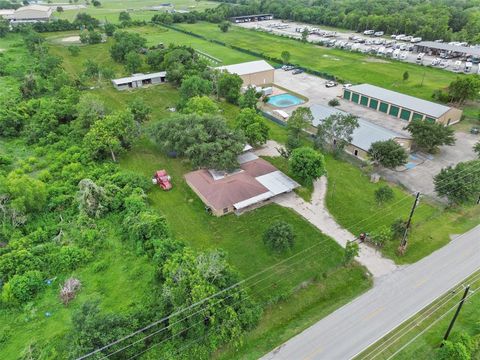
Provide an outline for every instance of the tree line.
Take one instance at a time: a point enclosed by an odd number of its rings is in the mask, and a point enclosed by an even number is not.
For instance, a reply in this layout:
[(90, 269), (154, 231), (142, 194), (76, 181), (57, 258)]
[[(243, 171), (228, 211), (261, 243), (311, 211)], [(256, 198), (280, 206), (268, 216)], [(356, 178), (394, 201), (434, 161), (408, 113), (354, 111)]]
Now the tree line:
[(213, 14), (217, 14), (221, 17), (226, 18), (232, 16), (246, 15), (262, 13), (273, 13), (276, 18), (303, 22), (311, 24), (333, 26), (358, 31), (373, 29), (390, 34), (405, 34), (419, 36), (428, 40), (442, 39), (446, 41), (455, 40), (467, 41), (473, 43), (480, 43), (480, 12), (478, 8), (478, 2), (474, 0), (468, 0), (460, 2), (453, 2), (445, 0), (381, 0), (372, 2), (368, 0), (319, 0), (315, 1), (301, 0), (266, 0), (261, 2), (250, 0), (218, 0), (224, 3), (215, 9), (209, 9), (205, 11), (213, 18)]

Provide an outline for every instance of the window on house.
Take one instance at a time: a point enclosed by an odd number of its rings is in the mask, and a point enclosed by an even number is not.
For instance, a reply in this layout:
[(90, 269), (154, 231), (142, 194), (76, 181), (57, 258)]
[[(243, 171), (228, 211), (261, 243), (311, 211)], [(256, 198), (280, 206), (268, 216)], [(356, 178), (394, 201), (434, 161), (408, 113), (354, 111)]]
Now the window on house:
[(357, 156), (358, 156), (358, 150), (354, 150), (354, 155)]
[(224, 208), (223, 211), (224, 215), (226, 213), (228, 213), (229, 209), (228, 208)]

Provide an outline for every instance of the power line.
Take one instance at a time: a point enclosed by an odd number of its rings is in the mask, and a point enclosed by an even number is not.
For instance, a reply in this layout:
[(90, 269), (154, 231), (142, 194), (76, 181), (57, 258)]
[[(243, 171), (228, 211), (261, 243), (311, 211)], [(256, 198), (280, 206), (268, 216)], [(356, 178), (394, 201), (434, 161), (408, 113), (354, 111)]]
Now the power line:
[[(281, 261), (246, 278), (201, 300), (184, 308), (178, 310), (165, 317), (131, 333), (104, 346), (88, 353), (78, 358), (78, 360), (82, 360), (93, 355), (109, 348), (149, 329), (167, 320), (172, 317), (203, 304), (207, 301), (221, 294), (233, 289), (262, 274), (277, 267), (311, 249), (319, 245), (317, 243)], [(381, 212), (384, 212), (383, 208), (366, 219), (370, 218)], [(366, 220), (365, 218), (350, 227), (356, 226)], [(408, 197), (406, 197), (398, 202), (408, 199)]]
[[(185, 320), (195, 315), (200, 313), (206, 309), (201, 308), (193, 313), (167, 326), (132, 343), (105, 356), (100, 359), (105, 359), (134, 345), (166, 330), (172, 326)], [(316, 250), (305, 257), (303, 257), (291, 264), (287, 265), (287, 269), (288, 268), (292, 267), (314, 256), (320, 255), (321, 253), (325, 252), (325, 249), (321, 249), (317, 254)], [(246, 286), (251, 287), (254, 292), (256, 291), (252, 288), (261, 282), (262, 282), (275, 275), (277, 274), (273, 273), (265, 278), (258, 280), (254, 283)], [(222, 298), (218, 301), (210, 306), (214, 306), (224, 301), (235, 294), (229, 294), (226, 298)], [(262, 288), (262, 291), (274, 285), (274, 283), (272, 283), (267, 286)], [(195, 325), (203, 321), (203, 320), (194, 324), (185, 330), (189, 329)], [(232, 305), (236, 305), (243, 300), (239, 300)], [(330, 240), (326, 239), (319, 243), (323, 243)], [(296, 274), (291, 274), (287, 276), (289, 278)], [(169, 338), (162, 340), (163, 342), (169, 339)], [(327, 254), (331, 254), (331, 251), (328, 251)]]

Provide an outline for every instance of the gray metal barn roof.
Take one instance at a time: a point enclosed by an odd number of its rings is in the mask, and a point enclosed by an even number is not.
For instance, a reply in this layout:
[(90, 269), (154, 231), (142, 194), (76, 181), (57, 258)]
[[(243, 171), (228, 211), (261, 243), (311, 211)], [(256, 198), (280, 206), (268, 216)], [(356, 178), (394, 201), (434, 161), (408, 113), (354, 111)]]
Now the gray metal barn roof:
[[(397, 138), (406, 138), (405, 136), (388, 129), (372, 123), (362, 118), (358, 118), (359, 127), (353, 131), (351, 144), (365, 151), (368, 151), (373, 143), (380, 141), (384, 141)], [(314, 126), (318, 126), (322, 122), (331, 115), (336, 114), (349, 115), (348, 113), (338, 109), (317, 104), (315, 104), (310, 107), (314, 118), (313, 123)]]
[(480, 56), (480, 48), (476, 47), (461, 46), (457, 45), (453, 45), (446, 43), (439, 43), (431, 41), (424, 41), (416, 44), (416, 46), (430, 48), (440, 50), (453, 52), (460, 53), (468, 55), (476, 56)]
[(385, 102), (426, 115), (433, 118), (438, 118), (451, 109), (450, 107), (432, 102), (389, 90), (369, 84), (352, 85), (348, 90)]
[(166, 72), (156, 72), (158, 73), (140, 74), (134, 74), (130, 77), (126, 77), (117, 79), (113, 79), (112, 82), (116, 85), (120, 85), (129, 83), (135, 81), (139, 81), (151, 79), (153, 78), (164, 77), (166, 76)]

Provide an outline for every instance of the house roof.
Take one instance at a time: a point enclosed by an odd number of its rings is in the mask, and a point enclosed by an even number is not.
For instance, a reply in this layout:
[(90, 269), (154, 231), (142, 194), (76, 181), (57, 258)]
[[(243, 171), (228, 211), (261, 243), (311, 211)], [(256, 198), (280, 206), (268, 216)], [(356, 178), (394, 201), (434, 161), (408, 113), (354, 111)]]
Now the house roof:
[(480, 56), (480, 48), (476, 47), (472, 47), (456, 45), (445, 43), (439, 43), (431, 41), (423, 41), (416, 44), (416, 46), (423, 47), (440, 50), (460, 53), (475, 56)]
[(437, 118), (441, 116), (451, 109), (450, 107), (414, 97), (379, 87), (369, 84), (361, 84), (349, 87), (348, 90), (357, 93), (364, 95), (389, 103), (435, 118)]
[(236, 209), (241, 209), (270, 198), (278, 194), (290, 191), (299, 186), (297, 183), (284, 174), (279, 171), (267, 161), (254, 156), (250, 160), (241, 164), (240, 169), (223, 177), (214, 177), (210, 171), (205, 169), (194, 171), (186, 174), (185, 178), (190, 186), (198, 193), (209, 206), (219, 211), (225, 208), (229, 208), (233, 206)]
[(256, 61), (248, 62), (236, 64), (217, 67), (216, 69), (220, 70), (224, 70), (230, 73), (239, 75), (240, 76), (250, 74), (267, 71), (275, 69), (264, 60), (260, 60)]
[(164, 77), (166, 76), (166, 72), (156, 72), (158, 73), (140, 74), (133, 74), (132, 76), (128, 77), (120, 78), (116, 79), (112, 79), (112, 83), (116, 85), (120, 85), (128, 83), (135, 81), (139, 81), (144, 80), (160, 77)]
[[(358, 122), (359, 126), (353, 131), (351, 144), (365, 151), (368, 151), (373, 143), (380, 141), (384, 141), (399, 138), (406, 138), (404, 135), (370, 122), (362, 118), (358, 118)], [(339, 114), (348, 115), (348, 113), (338, 109), (316, 104), (311, 106), (312, 115), (314, 116), (313, 125), (317, 126), (327, 118), (334, 114)]]

